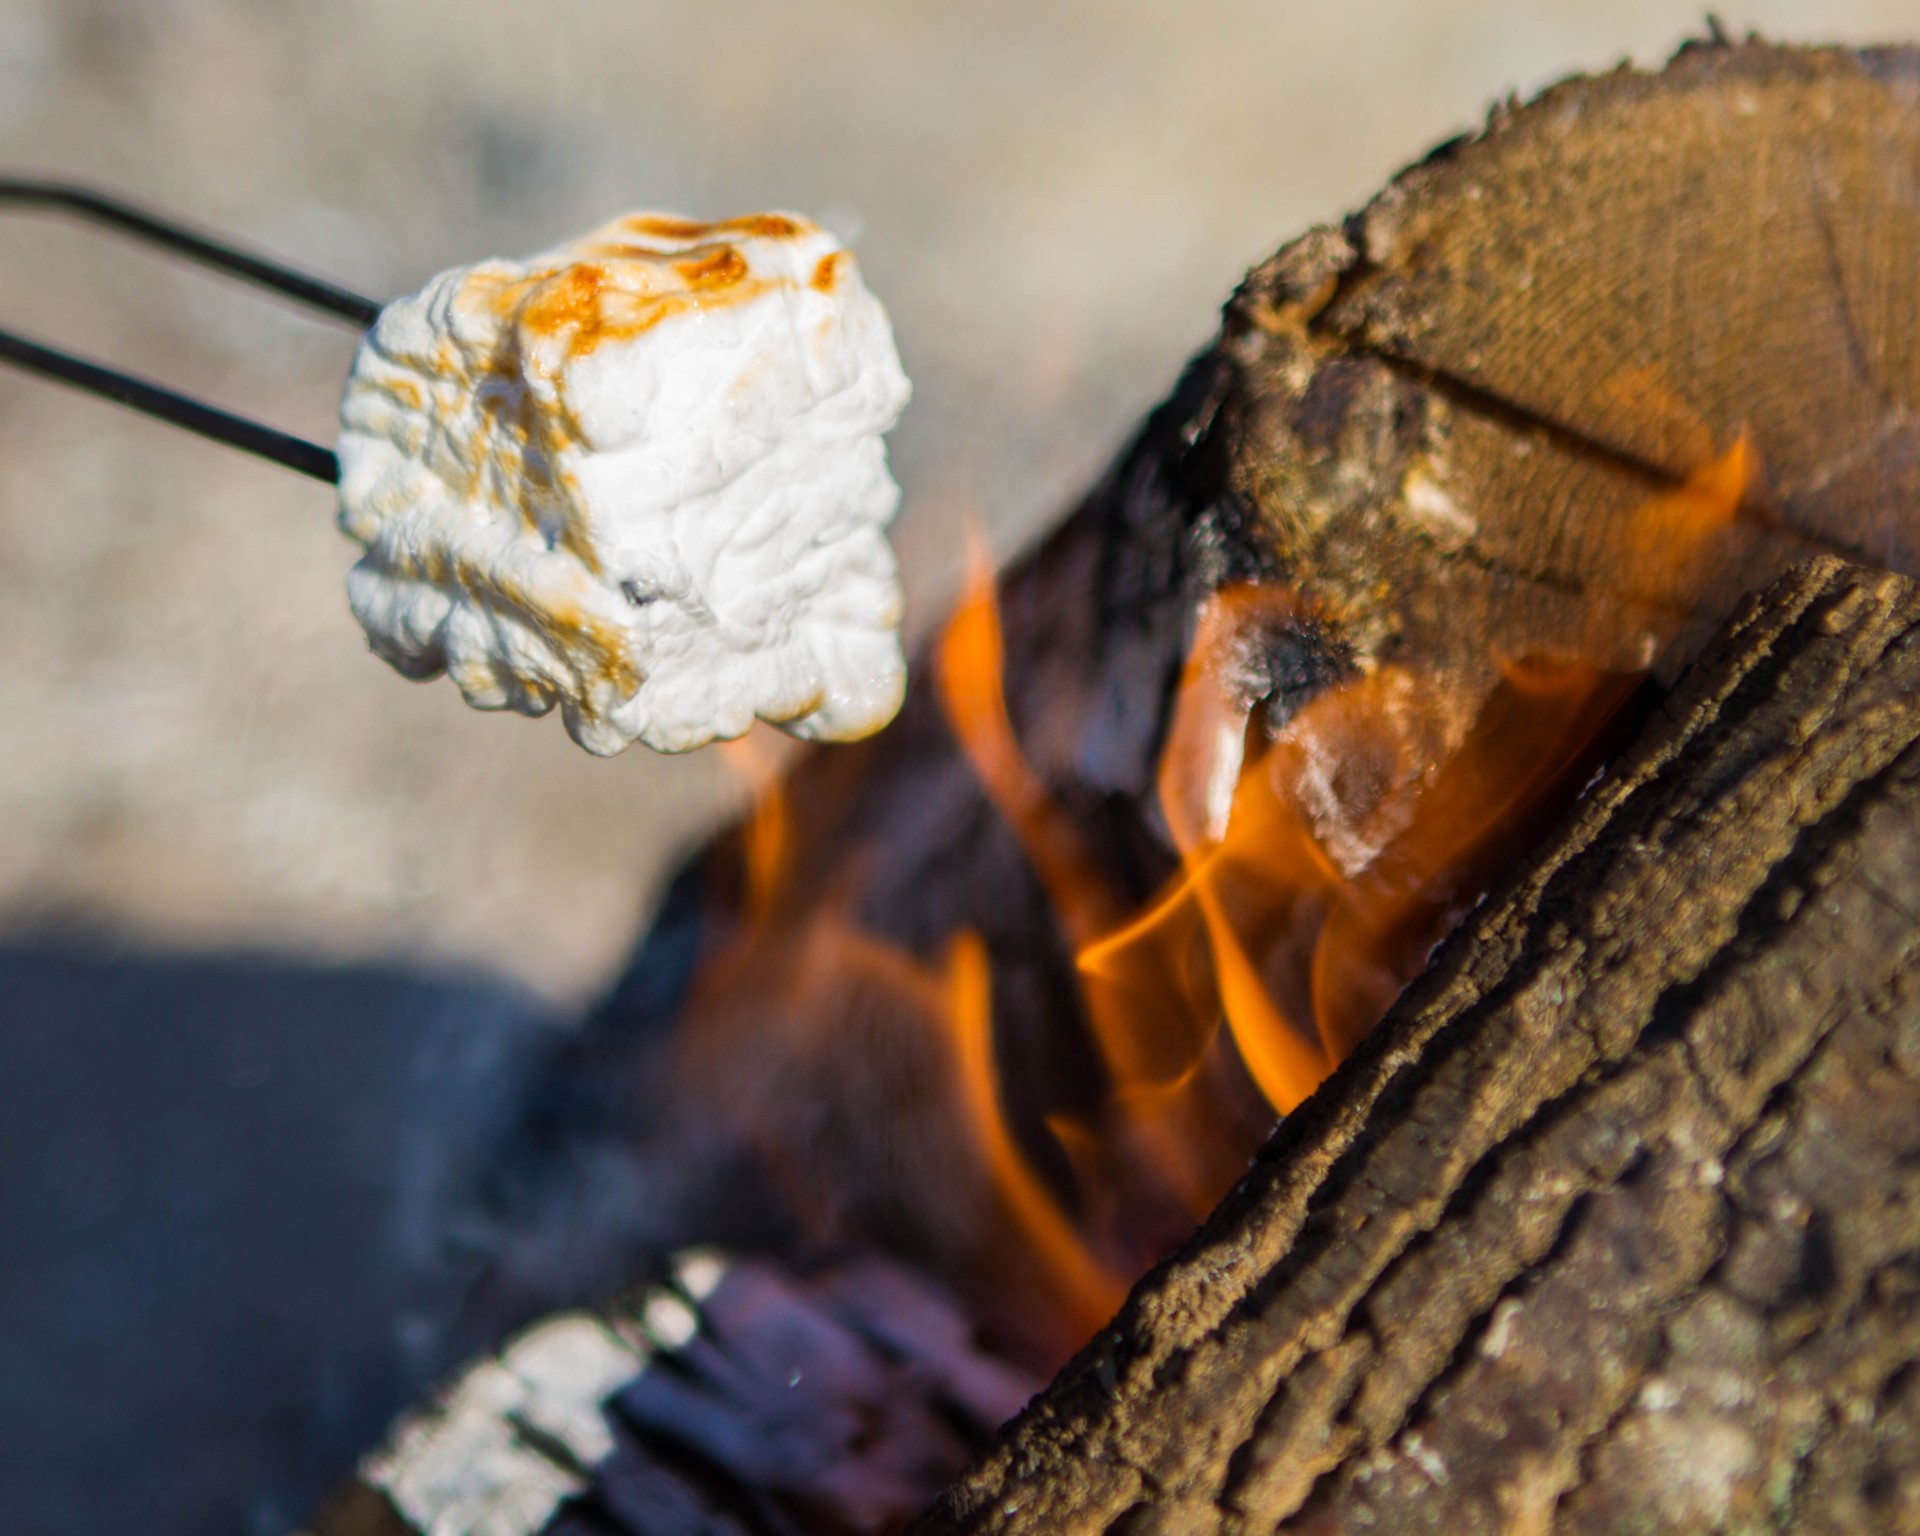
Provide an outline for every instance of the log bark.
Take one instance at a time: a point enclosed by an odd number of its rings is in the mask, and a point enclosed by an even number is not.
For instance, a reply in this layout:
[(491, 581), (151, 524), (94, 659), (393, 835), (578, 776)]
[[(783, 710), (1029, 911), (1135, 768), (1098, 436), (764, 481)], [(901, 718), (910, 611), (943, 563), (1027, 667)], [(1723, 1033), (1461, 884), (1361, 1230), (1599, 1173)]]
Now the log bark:
[(1920, 1523), (1920, 585), (1822, 560), (1755, 599), (1551, 844), (1455, 935), (1369, 1043), (1278, 1134), (1197, 1239), (1139, 1287), (1119, 1316), (915, 1529), (922, 1536), (974, 1531), (1641, 1532), (1906, 1530)]

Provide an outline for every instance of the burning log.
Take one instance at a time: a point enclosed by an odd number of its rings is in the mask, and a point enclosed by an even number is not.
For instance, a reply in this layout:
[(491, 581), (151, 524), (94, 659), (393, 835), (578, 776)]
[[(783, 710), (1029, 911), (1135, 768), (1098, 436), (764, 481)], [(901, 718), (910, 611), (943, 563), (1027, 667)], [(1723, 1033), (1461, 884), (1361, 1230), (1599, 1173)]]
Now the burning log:
[(1194, 1242), (1138, 1288), (1122, 1312), (915, 1531), (1536, 1531), (1907, 1530), (1920, 1506), (1920, 1312), (1920, 1008), (1914, 985), (1920, 899), (1920, 584), (1826, 560), (1787, 576), (1753, 602), (1547, 848), (1454, 936), (1363, 1049), (1280, 1131)]
[(1911, 568), (1920, 492), (1910, 413), (1920, 394), (1920, 228), (1911, 187), (1920, 155), (1916, 54), (1778, 49), (1758, 44), (1689, 46), (1666, 70), (1571, 81), (1427, 157), (1342, 227), (1313, 230), (1252, 273), (1227, 308), (1222, 335), (1075, 516), (998, 591), (977, 580), (885, 738), (806, 762), (735, 844), (714, 851), (709, 960), (681, 1014), (686, 1100), (714, 1106), (820, 1242), (877, 1244), (955, 1281), (1011, 1349), (1056, 1360), (1225, 1192), (1269, 1127), (1356, 1046), (1443, 934), (1554, 820), (1626, 725), (1635, 692), (1668, 686), (1742, 594), (1819, 551)]

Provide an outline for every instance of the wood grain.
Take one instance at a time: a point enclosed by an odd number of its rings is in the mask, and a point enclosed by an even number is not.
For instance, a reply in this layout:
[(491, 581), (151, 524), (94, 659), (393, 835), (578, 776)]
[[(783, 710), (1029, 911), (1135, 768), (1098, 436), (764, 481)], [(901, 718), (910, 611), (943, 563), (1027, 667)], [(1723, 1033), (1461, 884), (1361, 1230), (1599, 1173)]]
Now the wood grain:
[[(1505, 656), (1542, 655), (1673, 676), (1740, 595), (1817, 551), (1910, 571), (1920, 550), (1920, 338), (1912, 321), (1920, 293), (1920, 57), (1909, 50), (1806, 50), (1751, 44), (1689, 46), (1667, 68), (1568, 81), (1528, 104), (1497, 109), (1483, 132), (1434, 151), (1339, 228), (1312, 230), (1253, 273), (1229, 307), (1221, 349), (1234, 367), (1219, 430), (1229, 438), (1227, 488), (1267, 534), (1276, 575), (1304, 592), (1363, 660), (1403, 663), (1429, 678), (1439, 740), (1456, 742)], [(1646, 511), (1745, 438), (1755, 469), (1731, 525), (1712, 529)]]

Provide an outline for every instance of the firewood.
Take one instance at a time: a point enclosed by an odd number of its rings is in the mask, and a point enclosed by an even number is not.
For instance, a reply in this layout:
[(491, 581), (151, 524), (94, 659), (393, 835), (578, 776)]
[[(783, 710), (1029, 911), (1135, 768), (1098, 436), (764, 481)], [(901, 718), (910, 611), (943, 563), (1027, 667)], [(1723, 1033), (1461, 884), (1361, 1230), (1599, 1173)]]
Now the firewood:
[(1745, 605), (1723, 639), (1546, 848), (1454, 936), (1369, 1042), (1276, 1136), (1195, 1241), (1138, 1287), (1120, 1315), (920, 1524), (919, 1536), (975, 1531), (1596, 1532), (1909, 1529), (1920, 1514), (1920, 1290), (1920, 584), (1821, 560)]
[[(1534, 658), (1616, 679), (1646, 673), (1668, 685), (1741, 595), (1814, 553), (1837, 550), (1863, 563), (1913, 569), (1920, 539), (1920, 463), (1910, 425), (1920, 389), (1919, 53), (1691, 45), (1662, 71), (1617, 70), (1496, 111), (1483, 133), (1438, 149), (1342, 226), (1310, 231), (1253, 272), (1228, 305), (1222, 333), (1075, 514), (1002, 585), (1008, 713), (1020, 747), (1121, 914), (1143, 909), (1177, 864), (1157, 783), (1183, 658), (1214, 594), (1243, 582), (1288, 595), (1295, 616), (1249, 633), (1233, 650), (1228, 683), (1273, 732), (1348, 683), (1394, 676), (1406, 684), (1406, 757), (1424, 774), (1460, 749), (1516, 664)], [(738, 995), (699, 1020), (686, 1095), (744, 1132), (815, 1230), (875, 1243), (953, 1277), (1003, 1327), (1063, 1328), (1005, 1263), (961, 1134), (943, 1129), (941, 1055), (900, 1011), (865, 1003), (791, 1030), (767, 1006), (769, 968), (822, 909), (931, 964), (957, 929), (979, 932), (991, 957), (996, 1046), (1011, 1124), (1044, 1145), (1048, 1118), (1088, 1113), (1104, 1091), (1079, 993), (1073, 926), (965, 759), (923, 664), (899, 722), (871, 745), (811, 758), (790, 780), (788, 878), (778, 912), (737, 966)], [(1331, 1031), (1343, 1049), (1370, 1025), (1437, 936), (1586, 775), (1582, 765), (1456, 868)], [(1134, 1264), (1177, 1242), (1192, 1218), (1184, 1204), (1133, 1201)], [(1266, 1122), (1223, 1111), (1218, 1183), (1224, 1189)], [(743, 903), (721, 894), (708, 907), (709, 937), (738, 920)], [(710, 853), (720, 890), (744, 860), (737, 842)]]

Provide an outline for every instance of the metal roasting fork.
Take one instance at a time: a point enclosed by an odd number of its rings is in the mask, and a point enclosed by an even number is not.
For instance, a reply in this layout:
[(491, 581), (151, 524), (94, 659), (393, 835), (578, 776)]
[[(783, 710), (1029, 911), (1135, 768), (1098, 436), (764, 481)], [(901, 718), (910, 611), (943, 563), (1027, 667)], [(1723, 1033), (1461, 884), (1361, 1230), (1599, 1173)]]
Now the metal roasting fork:
[[(273, 291), (321, 313), (365, 329), (376, 320), (382, 305), (334, 284), (212, 238), (116, 198), (80, 186), (44, 180), (0, 177), (0, 211), (45, 212), (73, 215), (172, 252), (198, 264)], [(0, 361), (103, 397), (185, 429), (280, 464), (327, 483), (337, 483), (340, 467), (332, 449), (237, 415), (142, 378), (55, 349), (0, 328)]]

